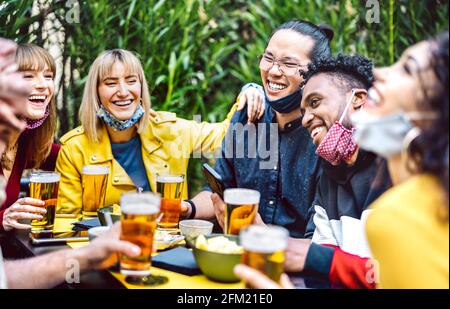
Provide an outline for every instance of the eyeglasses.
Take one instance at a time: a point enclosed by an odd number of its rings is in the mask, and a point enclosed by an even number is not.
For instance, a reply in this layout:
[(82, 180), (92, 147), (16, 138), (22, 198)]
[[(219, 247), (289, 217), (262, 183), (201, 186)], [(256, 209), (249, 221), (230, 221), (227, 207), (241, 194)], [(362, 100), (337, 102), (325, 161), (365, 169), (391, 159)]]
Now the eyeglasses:
[(264, 54), (260, 56), (260, 60), (259, 67), (261, 70), (268, 71), (276, 64), (278, 65), (278, 68), (280, 72), (284, 75), (288, 77), (294, 76), (294, 75), (298, 74), (300, 68), (306, 68), (307, 66), (308, 65), (299, 64), (294, 62), (286, 61), (275, 60), (273, 57), (267, 54)]

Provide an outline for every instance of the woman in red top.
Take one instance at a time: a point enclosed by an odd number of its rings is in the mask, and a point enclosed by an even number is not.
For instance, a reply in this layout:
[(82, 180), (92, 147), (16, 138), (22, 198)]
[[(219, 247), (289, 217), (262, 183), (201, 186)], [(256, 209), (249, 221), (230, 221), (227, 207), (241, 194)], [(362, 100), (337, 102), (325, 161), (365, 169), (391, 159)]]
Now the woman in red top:
[(6, 179), (6, 200), (0, 207), (0, 230), (25, 229), (31, 229), (30, 225), (17, 222), (21, 219), (41, 219), (45, 209), (41, 207), (45, 204), (40, 200), (28, 198), (17, 199), (20, 191), (20, 181), (24, 169), (33, 169), (54, 170), (59, 146), (53, 143), (56, 125), (56, 103), (54, 93), (54, 81), (56, 70), (54, 59), (46, 50), (35, 45), (28, 44), (19, 46), (16, 53), (16, 61), (24, 78), (31, 86), (31, 93), (27, 100), (26, 117), (27, 129), (21, 133), (14, 133), (10, 135), (7, 147), (0, 160), (0, 175)]

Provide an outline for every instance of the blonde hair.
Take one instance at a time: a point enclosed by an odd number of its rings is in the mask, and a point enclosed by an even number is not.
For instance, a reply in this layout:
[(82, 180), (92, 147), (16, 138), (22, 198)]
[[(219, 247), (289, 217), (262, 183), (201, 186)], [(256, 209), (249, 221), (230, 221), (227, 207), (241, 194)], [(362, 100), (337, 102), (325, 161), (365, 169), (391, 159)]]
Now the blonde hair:
[[(27, 164), (30, 168), (37, 168), (47, 157), (50, 153), (55, 134), (57, 118), (56, 109), (56, 96), (54, 92), (52, 98), (49, 104), (49, 115), (42, 125), (35, 129), (27, 131), (28, 136), (27, 143), (25, 146), (25, 157)], [(46, 69), (46, 66), (53, 74), (53, 81), (56, 74), (56, 66), (53, 58), (45, 49), (33, 44), (22, 44), (18, 46), (15, 57), (15, 60), (19, 67), (19, 71), (42, 71)]]
[(97, 116), (97, 112), (101, 105), (98, 93), (98, 89), (99, 83), (111, 74), (112, 68), (116, 61), (120, 61), (128, 72), (132, 74), (137, 74), (141, 84), (141, 103), (145, 113), (143, 117), (137, 122), (137, 132), (140, 133), (144, 131), (148, 125), (149, 121), (148, 115), (151, 105), (148, 87), (140, 60), (132, 52), (121, 49), (106, 50), (98, 56), (93, 63), (90, 68), (86, 84), (84, 90), (82, 101), (79, 112), (79, 118), (86, 134), (91, 141), (98, 143), (101, 137), (99, 134), (100, 130), (104, 124)]

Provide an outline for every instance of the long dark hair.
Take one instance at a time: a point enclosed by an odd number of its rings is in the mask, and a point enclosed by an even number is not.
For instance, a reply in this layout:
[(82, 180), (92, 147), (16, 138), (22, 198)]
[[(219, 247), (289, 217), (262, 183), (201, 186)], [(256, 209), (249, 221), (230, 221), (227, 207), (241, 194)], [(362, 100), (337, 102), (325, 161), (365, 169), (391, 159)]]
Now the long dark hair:
[(314, 40), (314, 45), (311, 50), (309, 57), (312, 61), (320, 58), (331, 57), (332, 54), (330, 46), (330, 42), (334, 34), (331, 28), (327, 26), (318, 26), (314, 24), (307, 21), (301, 20), (291, 20), (281, 25), (274, 30), (269, 39), (277, 32), (281, 30), (292, 30), (297, 32), (300, 34), (310, 37)]
[(412, 141), (408, 149), (408, 153), (414, 162), (414, 165), (417, 171), (423, 173), (429, 173), (436, 176), (440, 181), (445, 192), (448, 200), (449, 196), (449, 106), (449, 90), (448, 86), (449, 80), (449, 73), (448, 69), (449, 63), (449, 34), (448, 31), (431, 40), (430, 61), (430, 65), (436, 77), (437, 82), (434, 85), (434, 89), (426, 89), (422, 86), (424, 91), (426, 100), (425, 104), (429, 105), (430, 109), (436, 112), (437, 118), (430, 126), (423, 128), (420, 135)]

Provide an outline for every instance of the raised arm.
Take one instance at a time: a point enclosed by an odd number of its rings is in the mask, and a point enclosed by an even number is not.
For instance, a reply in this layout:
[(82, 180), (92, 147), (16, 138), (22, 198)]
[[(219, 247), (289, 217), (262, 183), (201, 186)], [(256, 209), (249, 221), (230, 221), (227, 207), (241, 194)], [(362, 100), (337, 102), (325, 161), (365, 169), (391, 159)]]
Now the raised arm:
[(110, 231), (92, 241), (89, 245), (81, 248), (63, 250), (28, 259), (5, 262), (5, 271), (7, 279), (7, 284), (9, 288), (19, 288), (23, 289), (32, 288), (51, 288), (63, 282), (69, 278), (73, 279), (80, 273), (95, 269), (103, 269), (112, 265), (117, 262), (117, 253), (122, 253), (131, 256), (137, 256), (140, 252), (140, 248), (128, 242), (119, 240), (120, 232), (120, 223), (117, 223)]

